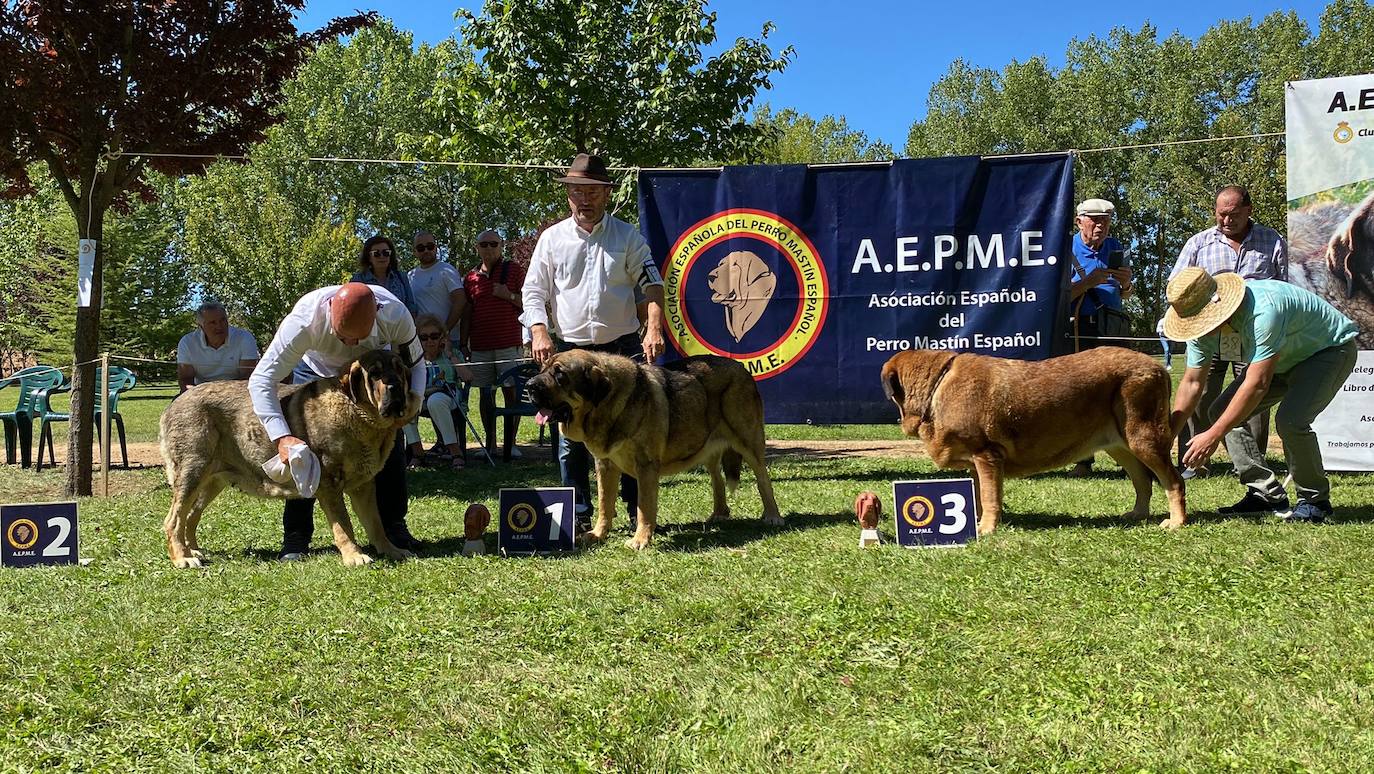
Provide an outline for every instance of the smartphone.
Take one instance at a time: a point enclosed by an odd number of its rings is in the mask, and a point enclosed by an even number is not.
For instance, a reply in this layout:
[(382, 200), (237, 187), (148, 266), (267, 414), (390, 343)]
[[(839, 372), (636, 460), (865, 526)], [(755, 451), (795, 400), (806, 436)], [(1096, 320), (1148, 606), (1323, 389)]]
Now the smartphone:
[(1118, 249), (1109, 252), (1106, 264), (1108, 269), (1118, 269), (1123, 268), (1125, 260), (1124, 250)]

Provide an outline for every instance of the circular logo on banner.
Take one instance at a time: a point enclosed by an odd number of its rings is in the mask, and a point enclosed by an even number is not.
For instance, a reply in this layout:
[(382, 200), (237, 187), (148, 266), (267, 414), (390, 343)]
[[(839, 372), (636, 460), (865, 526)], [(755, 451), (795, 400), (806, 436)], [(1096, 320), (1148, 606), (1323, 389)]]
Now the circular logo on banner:
[(12, 522), (6, 533), (6, 539), (14, 550), (25, 550), (34, 546), (38, 540), (39, 534), (37, 524), (29, 519), (21, 518)]
[(523, 502), (512, 507), (507, 513), (507, 523), (515, 533), (527, 533), (533, 530), (537, 522), (537, 515), (535, 509), (530, 505)]
[(935, 509), (933, 504), (928, 498), (918, 495), (907, 499), (902, 505), (901, 510), (902, 518), (911, 526), (915, 528), (922, 528), (930, 525), (935, 517)]
[(731, 209), (714, 214), (681, 233), (665, 264), (664, 279), (666, 314), (672, 344), (684, 355), (716, 354), (743, 362), (755, 379), (766, 379), (785, 371), (804, 357), (824, 327), (828, 305), (828, 280), (819, 255), (807, 235), (776, 214), (756, 209)]
[(1343, 144), (1350, 142), (1354, 137), (1354, 133), (1347, 122), (1342, 121), (1338, 123), (1338, 127), (1333, 133), (1333, 137), (1336, 142)]

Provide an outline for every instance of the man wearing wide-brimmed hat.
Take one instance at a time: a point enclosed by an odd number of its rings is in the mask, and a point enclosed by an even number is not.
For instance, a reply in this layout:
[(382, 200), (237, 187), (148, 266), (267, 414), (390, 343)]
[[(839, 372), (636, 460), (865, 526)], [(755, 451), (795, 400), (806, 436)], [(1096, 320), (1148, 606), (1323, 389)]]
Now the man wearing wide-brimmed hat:
[[(664, 352), (662, 320), (664, 297), (662, 279), (647, 244), (637, 228), (606, 213), (613, 182), (603, 158), (583, 153), (578, 155), (564, 176), (555, 179), (566, 186), (571, 217), (543, 231), (536, 244), (525, 279), (522, 322), (530, 328), (532, 353), (537, 363), (544, 364), (558, 350), (584, 348), (630, 356), (641, 355), (650, 363)], [(575, 488), (579, 523), (591, 517), (589, 455), (582, 443), (572, 442), (560, 435), (559, 463), (563, 485)], [(633, 522), (637, 501), (637, 484), (633, 477), (621, 476), (621, 494)], [(636, 288), (648, 301), (643, 340), (638, 336), (641, 324), (636, 307)]]
[[(1312, 421), (1330, 403), (1354, 368), (1357, 356), (1355, 324), (1319, 296), (1280, 280), (1246, 280), (1233, 272), (1212, 276), (1200, 267), (1188, 267), (1176, 274), (1165, 289), (1169, 304), (1163, 323), (1164, 333), (1171, 340), (1187, 342), (1187, 368), (1176, 397), (1172, 419), (1175, 435), (1200, 402), (1214, 358), (1248, 364), (1243, 380), (1233, 382), (1212, 405), (1210, 415), (1217, 418), (1209, 428), (1191, 438), (1183, 462), (1191, 468), (1205, 463), (1223, 439), (1236, 471), (1248, 489), (1244, 498), (1225, 513), (1275, 512), (1287, 520), (1322, 521), (1332, 513), (1329, 486)], [(1296, 489), (1298, 505), (1290, 512), (1283, 483), (1267, 465), (1251, 433), (1235, 431), (1247, 418), (1277, 405), (1275, 424)]]

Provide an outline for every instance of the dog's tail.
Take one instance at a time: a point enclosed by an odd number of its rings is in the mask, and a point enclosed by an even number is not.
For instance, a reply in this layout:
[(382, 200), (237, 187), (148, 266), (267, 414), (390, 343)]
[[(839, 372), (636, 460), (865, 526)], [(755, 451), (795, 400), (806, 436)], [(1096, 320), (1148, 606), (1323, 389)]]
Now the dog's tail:
[(730, 448), (722, 454), (721, 463), (729, 492), (733, 494), (738, 487), (740, 481), (742, 466), (742, 454)]

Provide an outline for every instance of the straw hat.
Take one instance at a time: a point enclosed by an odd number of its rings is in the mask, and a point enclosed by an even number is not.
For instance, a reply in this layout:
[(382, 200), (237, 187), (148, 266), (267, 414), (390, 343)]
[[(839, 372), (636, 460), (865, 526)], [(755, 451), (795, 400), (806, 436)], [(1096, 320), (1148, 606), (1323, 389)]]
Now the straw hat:
[(1166, 295), (1169, 305), (1163, 321), (1164, 336), (1175, 341), (1191, 341), (1202, 337), (1215, 330), (1235, 313), (1244, 299), (1245, 287), (1244, 279), (1236, 273), (1224, 273), (1213, 276), (1199, 267), (1190, 267), (1183, 270), (1167, 284)]

